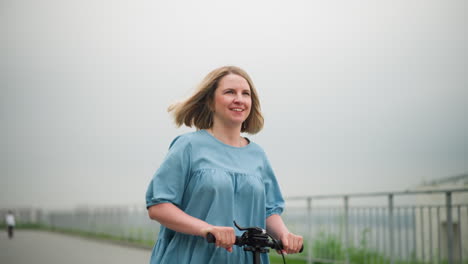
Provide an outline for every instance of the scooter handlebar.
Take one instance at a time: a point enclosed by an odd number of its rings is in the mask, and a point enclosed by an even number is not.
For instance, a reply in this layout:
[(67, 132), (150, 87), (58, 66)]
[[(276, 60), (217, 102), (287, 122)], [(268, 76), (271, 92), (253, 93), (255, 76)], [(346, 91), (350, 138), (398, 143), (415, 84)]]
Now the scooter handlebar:
[[(281, 242), (279, 239), (278, 243), (276, 243), (272, 241), (266, 241), (266, 245), (262, 245), (262, 246), (269, 247), (276, 250), (282, 250), (283, 248), (282, 240)], [(215, 243), (216, 241), (216, 237), (211, 233), (207, 233), (206, 238), (207, 242), (210, 243)], [(245, 244), (244, 242), (243, 244), (241, 237), (237, 236), (236, 235), (235, 244), (237, 246), (244, 246)], [(301, 253), (303, 250), (303, 244), (299, 252)]]

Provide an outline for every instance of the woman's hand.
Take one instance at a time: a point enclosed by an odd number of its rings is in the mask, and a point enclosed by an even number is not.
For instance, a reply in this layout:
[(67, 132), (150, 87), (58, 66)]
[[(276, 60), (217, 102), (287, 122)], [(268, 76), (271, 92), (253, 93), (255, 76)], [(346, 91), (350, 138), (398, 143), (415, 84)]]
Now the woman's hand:
[(280, 238), (281, 241), (283, 246), (283, 253), (291, 254), (298, 253), (302, 247), (303, 245), (303, 237), (298, 235), (296, 235), (288, 232), (283, 234)]
[(281, 240), (282, 244), (283, 244), (283, 248), (282, 252), (289, 254), (298, 253), (302, 247), (303, 243), (303, 237), (290, 233), (286, 227), (281, 217), (277, 214), (273, 214), (266, 219), (267, 230), (271, 235), (277, 239)]
[(211, 233), (216, 238), (216, 242), (215, 243), (216, 247), (221, 247), (225, 248), (228, 252), (232, 252), (233, 250), (233, 246), (235, 242), (235, 233), (233, 228), (231, 227), (217, 226), (210, 226), (212, 227), (202, 229), (202, 232), (205, 238), (208, 233)]

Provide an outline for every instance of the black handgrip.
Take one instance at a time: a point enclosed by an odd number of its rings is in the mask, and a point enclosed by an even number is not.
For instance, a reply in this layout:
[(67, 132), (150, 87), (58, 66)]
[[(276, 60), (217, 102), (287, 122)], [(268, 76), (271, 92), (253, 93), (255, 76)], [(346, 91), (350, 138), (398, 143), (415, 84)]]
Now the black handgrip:
[[(213, 234), (209, 232), (208, 234), (207, 232), (206, 239), (208, 243), (214, 243), (216, 242), (216, 238)], [(235, 241), (235, 245), (240, 245), (240, 237), (238, 236), (236, 236)]]
[(209, 243), (215, 243), (216, 241), (216, 237), (214, 237), (214, 235), (210, 233), (206, 234), (206, 241)]
[(209, 233), (207, 233), (206, 238), (207, 242), (210, 243), (214, 243), (216, 242), (216, 238), (213, 234)]

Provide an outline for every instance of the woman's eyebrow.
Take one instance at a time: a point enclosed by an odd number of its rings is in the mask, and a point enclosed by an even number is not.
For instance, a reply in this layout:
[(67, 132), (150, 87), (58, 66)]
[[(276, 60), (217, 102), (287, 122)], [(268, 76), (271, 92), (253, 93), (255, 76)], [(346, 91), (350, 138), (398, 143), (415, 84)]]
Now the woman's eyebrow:
[[(228, 87), (226, 89), (225, 87), (222, 91), (234, 90), (238, 90), (239, 89)], [(242, 92), (247, 92), (245, 91), (250, 92), (251, 92), (251, 91), (250, 87), (249, 89), (242, 89)]]

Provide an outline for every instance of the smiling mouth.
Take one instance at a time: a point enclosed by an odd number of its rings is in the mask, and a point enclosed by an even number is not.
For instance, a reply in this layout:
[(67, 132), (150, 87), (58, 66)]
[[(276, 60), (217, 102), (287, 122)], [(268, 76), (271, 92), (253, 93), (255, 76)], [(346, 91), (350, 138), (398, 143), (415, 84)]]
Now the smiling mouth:
[(238, 108), (234, 108), (229, 110), (237, 112), (242, 112), (245, 110), (243, 109)]

